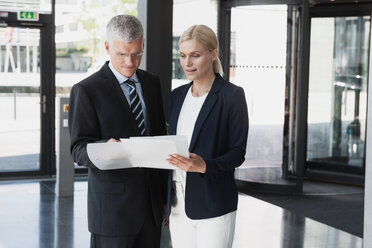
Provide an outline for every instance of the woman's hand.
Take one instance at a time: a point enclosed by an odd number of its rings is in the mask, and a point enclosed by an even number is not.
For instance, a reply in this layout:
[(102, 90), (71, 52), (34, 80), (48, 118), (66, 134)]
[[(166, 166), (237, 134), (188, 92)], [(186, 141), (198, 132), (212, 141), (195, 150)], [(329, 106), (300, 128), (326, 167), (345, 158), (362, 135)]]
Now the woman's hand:
[(108, 140), (107, 143), (120, 142), (121, 142), (121, 141), (117, 139), (112, 138)]
[(206, 171), (206, 164), (202, 157), (194, 153), (189, 153), (190, 158), (187, 158), (177, 154), (172, 154), (167, 156), (169, 157), (166, 159), (170, 164), (179, 168), (186, 172), (194, 172), (205, 173)]

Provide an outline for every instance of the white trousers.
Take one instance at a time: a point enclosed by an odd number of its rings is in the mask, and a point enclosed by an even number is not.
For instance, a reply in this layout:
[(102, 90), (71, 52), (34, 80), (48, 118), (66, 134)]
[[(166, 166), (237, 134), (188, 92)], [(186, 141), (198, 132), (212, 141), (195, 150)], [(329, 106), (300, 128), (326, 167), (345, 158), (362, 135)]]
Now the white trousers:
[(170, 231), (173, 248), (231, 248), (232, 246), (234, 236), (236, 215), (236, 211), (228, 213), (219, 217), (197, 220), (193, 220), (187, 217), (185, 213), (185, 187), (184, 183), (175, 182), (176, 188), (177, 205), (172, 207), (169, 219)]

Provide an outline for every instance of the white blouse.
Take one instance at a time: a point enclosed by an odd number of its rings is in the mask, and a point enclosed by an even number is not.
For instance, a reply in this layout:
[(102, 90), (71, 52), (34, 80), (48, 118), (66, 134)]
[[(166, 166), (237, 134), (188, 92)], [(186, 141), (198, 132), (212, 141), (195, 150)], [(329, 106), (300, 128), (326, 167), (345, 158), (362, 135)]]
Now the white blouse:
[[(177, 132), (176, 130), (177, 135), (182, 135), (187, 137), (188, 143), (189, 148), (195, 124), (196, 121), (202, 106), (208, 94), (198, 97), (194, 97), (191, 90), (193, 86), (191, 86), (188, 91), (183, 103), (180, 113), (177, 125)], [(179, 170), (175, 170), (173, 174), (173, 181), (181, 182), (185, 182), (186, 176), (186, 172)]]

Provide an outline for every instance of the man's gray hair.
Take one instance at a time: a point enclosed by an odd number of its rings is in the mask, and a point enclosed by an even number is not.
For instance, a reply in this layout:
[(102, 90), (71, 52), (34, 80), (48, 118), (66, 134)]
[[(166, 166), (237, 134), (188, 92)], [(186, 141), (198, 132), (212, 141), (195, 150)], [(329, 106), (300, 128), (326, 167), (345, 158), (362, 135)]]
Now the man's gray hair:
[(106, 28), (107, 42), (111, 43), (114, 37), (122, 41), (129, 43), (134, 41), (143, 36), (143, 27), (141, 23), (136, 17), (129, 15), (117, 15), (110, 20), (107, 25)]

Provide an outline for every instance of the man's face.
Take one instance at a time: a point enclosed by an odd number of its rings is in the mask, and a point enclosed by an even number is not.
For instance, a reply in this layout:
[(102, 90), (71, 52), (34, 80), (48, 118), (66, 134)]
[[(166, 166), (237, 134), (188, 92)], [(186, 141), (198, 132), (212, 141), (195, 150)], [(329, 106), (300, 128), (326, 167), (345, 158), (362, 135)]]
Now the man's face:
[(113, 37), (111, 43), (105, 41), (105, 47), (107, 52), (110, 56), (111, 62), (113, 66), (119, 73), (128, 78), (132, 76), (140, 65), (144, 47), (143, 36), (134, 41), (129, 43), (125, 42)]

